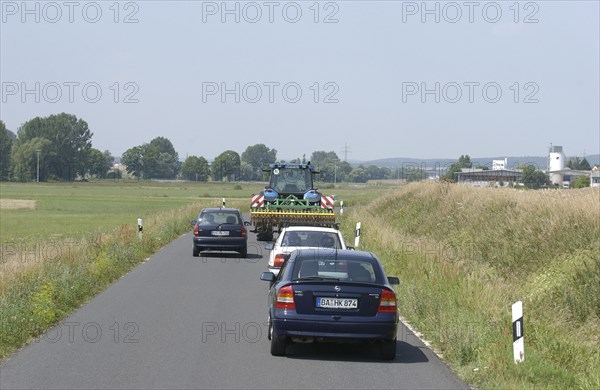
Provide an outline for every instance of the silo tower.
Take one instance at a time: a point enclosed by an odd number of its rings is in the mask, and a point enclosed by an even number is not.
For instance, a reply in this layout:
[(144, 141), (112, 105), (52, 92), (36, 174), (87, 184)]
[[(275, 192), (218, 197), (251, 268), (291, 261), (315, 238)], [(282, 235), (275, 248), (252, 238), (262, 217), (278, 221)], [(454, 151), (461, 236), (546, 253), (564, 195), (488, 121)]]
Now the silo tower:
[(565, 161), (566, 159), (562, 146), (551, 145), (549, 151), (549, 155), (548, 168), (550, 181), (554, 184), (562, 184), (563, 180), (563, 172), (558, 172), (554, 173), (552, 172), (559, 171), (563, 171), (565, 167)]

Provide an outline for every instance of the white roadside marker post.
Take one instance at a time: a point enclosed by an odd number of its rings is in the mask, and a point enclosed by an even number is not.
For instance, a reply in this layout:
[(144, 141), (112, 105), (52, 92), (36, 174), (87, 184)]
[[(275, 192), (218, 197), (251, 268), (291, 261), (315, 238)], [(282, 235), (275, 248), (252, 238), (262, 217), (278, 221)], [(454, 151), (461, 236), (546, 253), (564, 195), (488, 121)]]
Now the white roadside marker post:
[(226, 206), (226, 202), (225, 198), (222, 198), (222, 208), (225, 208)]
[(343, 206), (343, 201), (340, 201), (340, 214), (343, 214), (344, 211)]
[(360, 236), (361, 222), (358, 222), (356, 225), (355, 238), (354, 247), (356, 248), (359, 246)]
[(512, 306), (512, 317), (513, 339), (513, 349), (514, 359), (515, 363), (520, 363), (524, 361), (524, 349), (523, 326), (523, 314), (522, 301), (516, 301)]
[(140, 240), (142, 239), (143, 229), (143, 221), (141, 217), (142, 216), (138, 216), (137, 222), (138, 230), (138, 235)]

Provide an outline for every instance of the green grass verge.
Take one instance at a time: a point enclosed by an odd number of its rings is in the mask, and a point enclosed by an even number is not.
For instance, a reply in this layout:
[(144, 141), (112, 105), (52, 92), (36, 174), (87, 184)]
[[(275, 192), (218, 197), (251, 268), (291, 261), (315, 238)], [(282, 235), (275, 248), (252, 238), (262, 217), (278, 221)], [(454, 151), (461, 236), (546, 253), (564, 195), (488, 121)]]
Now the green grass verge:
[(0, 357), (5, 357), (32, 339), (38, 336), (109, 285), (164, 245), (190, 229), (190, 221), (197, 211), (197, 206), (187, 206), (182, 209), (173, 212), (164, 212), (150, 222), (140, 241), (135, 226), (123, 225), (111, 234), (101, 234), (81, 240), (56, 258), (34, 263), (29, 267), (19, 262), (19, 267), (10, 269), (10, 264), (3, 265), (2, 279), (5, 284), (0, 293)]
[[(223, 195), (228, 195), (228, 207), (248, 208), (246, 199), (235, 199), (226, 190), (235, 185), (214, 185), (201, 188), (208, 194), (220, 191), (219, 197), (202, 199), (194, 196), (186, 197), (181, 193), (190, 190), (172, 185), (159, 185), (149, 191), (167, 196), (150, 197), (148, 189), (128, 186), (111, 187), (108, 183), (77, 183), (74, 190), (68, 185), (34, 185), (14, 184), (2, 185), (2, 199), (22, 199), (28, 194), (30, 199), (41, 200), (40, 210), (2, 210), (2, 231), (8, 232), (15, 224), (15, 214), (32, 213), (33, 228), (39, 229), (37, 234), (16, 240), (14, 232), (2, 235), (2, 261), (0, 267), (0, 359), (6, 357), (20, 347), (41, 334), (169, 242), (191, 229), (190, 222), (202, 207), (219, 205)], [(139, 212), (144, 218), (144, 232), (141, 240), (138, 235), (135, 221)], [(178, 192), (178, 200), (165, 202), (163, 198), (174, 198)], [(62, 225), (71, 223), (71, 229)], [(68, 191), (77, 191), (74, 196)]]

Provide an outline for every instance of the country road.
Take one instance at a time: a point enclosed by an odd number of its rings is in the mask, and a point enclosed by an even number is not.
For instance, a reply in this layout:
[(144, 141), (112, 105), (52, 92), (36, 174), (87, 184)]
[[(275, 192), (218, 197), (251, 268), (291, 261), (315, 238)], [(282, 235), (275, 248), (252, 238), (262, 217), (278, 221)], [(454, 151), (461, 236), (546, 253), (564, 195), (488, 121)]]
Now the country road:
[(376, 348), (357, 344), (314, 344), (292, 345), (286, 357), (272, 357), (269, 352), (266, 321), (266, 296), (268, 284), (259, 280), (259, 275), (266, 267), (267, 253), (255, 239), (255, 234), (250, 234), (248, 258), (242, 259), (233, 253), (216, 253), (197, 258), (192, 257), (191, 234), (186, 234), (171, 243), (74, 313), (40, 339), (23, 348), (0, 366), (0, 389), (183, 389), (234, 388), (238, 389), (324, 388), (347, 389), (420, 388), (433, 389), (468, 388), (445, 364), (403, 325), (398, 328), (398, 355), (393, 362), (380, 361)]

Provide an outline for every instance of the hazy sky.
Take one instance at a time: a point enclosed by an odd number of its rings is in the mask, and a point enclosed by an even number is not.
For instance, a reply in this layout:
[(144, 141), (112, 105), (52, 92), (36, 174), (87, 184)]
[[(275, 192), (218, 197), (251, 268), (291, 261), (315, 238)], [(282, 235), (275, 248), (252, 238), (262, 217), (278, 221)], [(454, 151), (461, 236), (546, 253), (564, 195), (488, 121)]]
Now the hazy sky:
[(350, 1), (243, 2), (161, 1), (85, 1), (29, 2), (1, 0), (0, 74), (2, 89), (0, 117), (12, 131), (33, 117), (66, 112), (86, 120), (94, 134), (93, 147), (118, 155), (157, 136), (168, 136), (181, 156), (202, 155), (210, 160), (228, 148), (241, 153), (249, 145), (263, 143), (278, 150), (278, 158), (291, 159), (318, 150), (335, 151), (342, 158), (344, 144), (349, 145), (348, 159), (365, 160), (390, 157), (453, 158), (465, 153), (475, 156), (544, 155), (550, 143), (563, 146), (567, 156), (600, 153), (599, 88), (600, 59), (599, 1), (470, 2)]

